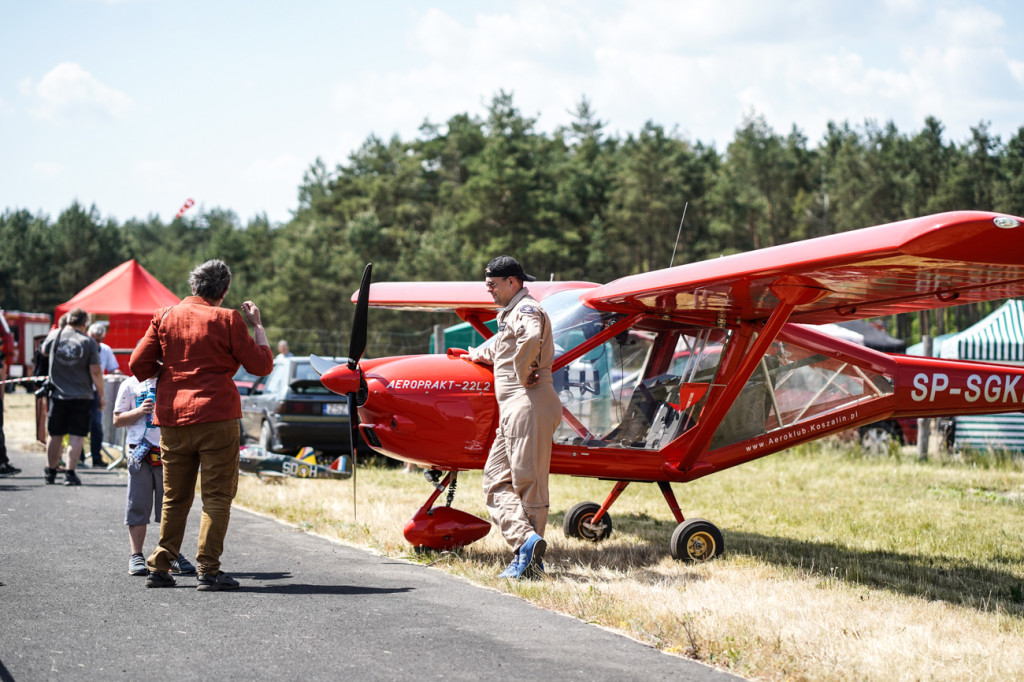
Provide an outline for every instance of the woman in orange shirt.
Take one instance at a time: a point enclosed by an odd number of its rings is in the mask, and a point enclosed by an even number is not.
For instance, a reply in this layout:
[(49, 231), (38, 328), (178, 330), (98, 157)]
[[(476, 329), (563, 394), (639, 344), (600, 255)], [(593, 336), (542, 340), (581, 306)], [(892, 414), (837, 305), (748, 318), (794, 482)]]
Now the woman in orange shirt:
[[(199, 573), (197, 589), (212, 591), (238, 589), (239, 583), (220, 570), (220, 559), (238, 479), (240, 398), (232, 379), (240, 364), (249, 372), (263, 377), (273, 369), (273, 357), (257, 306), (249, 300), (241, 305), (242, 312), (220, 307), (230, 287), (231, 271), (221, 260), (210, 260), (196, 267), (188, 278), (193, 294), (179, 304), (157, 312), (147, 332), (133, 352), (129, 364), (134, 375), (141, 382), (160, 373), (153, 423), (161, 428), (160, 447), (164, 473), (164, 490), (159, 544), (148, 559), (147, 587), (164, 587), (176, 584), (169, 572), (172, 562), (178, 557), (194, 495), (197, 476), (200, 472), (203, 507), (196, 558)], [(250, 337), (246, 322), (254, 328)]]

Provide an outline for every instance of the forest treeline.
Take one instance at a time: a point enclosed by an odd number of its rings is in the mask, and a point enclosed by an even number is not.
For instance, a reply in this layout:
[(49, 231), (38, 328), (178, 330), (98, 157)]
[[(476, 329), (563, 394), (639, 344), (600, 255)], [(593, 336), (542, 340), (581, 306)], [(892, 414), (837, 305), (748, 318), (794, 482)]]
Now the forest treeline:
[[(425, 121), (415, 139), (368, 137), (346, 162), (329, 169), (319, 158), (304, 174), (292, 219), (278, 226), (259, 215), (243, 224), (231, 209), (212, 208), (164, 223), (158, 217), (104, 220), (98, 207), (73, 204), (55, 218), (7, 208), (0, 218), (0, 308), (47, 312), (120, 263), (132, 257), (179, 296), (187, 295), (187, 275), (194, 265), (211, 257), (223, 258), (235, 272), (227, 306), (254, 299), (275, 332), (299, 337), (298, 352), (341, 352), (352, 312), (350, 297), (366, 262), (374, 262), (374, 280), (480, 280), (484, 264), (496, 254), (515, 254), (538, 277), (603, 282), (637, 272), (744, 251), (948, 210), (981, 209), (1024, 215), (1024, 125), (1006, 142), (980, 122), (963, 141), (946, 141), (942, 122), (929, 117), (917, 132), (900, 132), (892, 122), (830, 123), (821, 141), (813, 147), (797, 126), (782, 135), (751, 113), (722, 152), (654, 122), (624, 136), (610, 134), (585, 98), (578, 103), (570, 125), (545, 134), (515, 106), (511, 93), (500, 92), (492, 98), (485, 117), (457, 114), (441, 125)], [(398, 335), (452, 319), (373, 311), (370, 323), (376, 333)], [(967, 326), (986, 310), (960, 307), (931, 318), (932, 334)], [(917, 319), (892, 319), (890, 332), (914, 342)], [(329, 351), (316, 347), (326, 335), (338, 336)], [(395, 351), (375, 346), (371, 335), (369, 354)]]

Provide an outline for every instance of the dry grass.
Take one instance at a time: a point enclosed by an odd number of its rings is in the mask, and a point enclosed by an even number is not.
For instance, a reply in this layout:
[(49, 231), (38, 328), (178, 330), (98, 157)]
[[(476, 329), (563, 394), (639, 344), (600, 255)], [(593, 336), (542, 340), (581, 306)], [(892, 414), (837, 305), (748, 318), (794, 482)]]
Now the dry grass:
[[(724, 531), (728, 554), (721, 560), (698, 566), (679, 564), (668, 555), (668, 540), (675, 524), (655, 486), (634, 484), (613, 507), (614, 535), (599, 546), (563, 537), (560, 527), (565, 510), (581, 499), (601, 501), (611, 485), (604, 482), (554, 476), (547, 562), (550, 579), (539, 583), (511, 583), (494, 577), (510, 555), (496, 531), (461, 552), (429, 555), (414, 554), (401, 536), (402, 526), (430, 492), (422, 478), (391, 469), (368, 468), (360, 470), (358, 523), (353, 521), (352, 488), (348, 482), (287, 480), (283, 485), (264, 485), (251, 477), (244, 481), (237, 501), (246, 507), (270, 513), (308, 530), (433, 566), (581, 619), (613, 628), (664, 650), (699, 659), (757, 679), (802, 679), (815, 680), (1024, 679), (1024, 473), (915, 462), (912, 457), (864, 460), (834, 448), (820, 446), (766, 458), (676, 489), (687, 516), (711, 517)], [(461, 474), (456, 506), (485, 517), (478, 472)]]
[[(985, 469), (943, 462), (917, 463), (912, 454), (866, 460), (835, 446), (816, 445), (770, 457), (675, 488), (687, 517), (707, 517), (724, 530), (727, 554), (705, 565), (684, 565), (669, 558), (668, 541), (675, 524), (656, 486), (634, 483), (611, 509), (616, 532), (597, 546), (564, 537), (560, 527), (565, 510), (580, 500), (602, 501), (611, 483), (553, 476), (547, 581), (512, 583), (495, 578), (510, 556), (497, 531), (458, 553), (414, 554), (402, 536), (403, 525), (431, 490), (421, 476), (373, 467), (359, 469), (358, 522), (353, 515), (351, 482), (288, 479), (276, 486), (244, 476), (236, 502), (245, 508), (269, 514), (311, 532), (433, 566), (469, 580), (621, 632), (666, 651), (702, 660), (758, 680), (1001, 680), (1024, 679), (1024, 473), (1010, 469)], [(461, 474), (455, 506), (486, 518), (478, 471)], [(11, 437), (11, 402), (6, 416)]]
[(4, 412), (4, 433), (8, 445), (14, 445), (20, 449), (32, 452), (41, 452), (44, 448), (35, 441), (35, 401), (32, 395), (19, 390), (18, 392), (5, 395), (3, 400)]

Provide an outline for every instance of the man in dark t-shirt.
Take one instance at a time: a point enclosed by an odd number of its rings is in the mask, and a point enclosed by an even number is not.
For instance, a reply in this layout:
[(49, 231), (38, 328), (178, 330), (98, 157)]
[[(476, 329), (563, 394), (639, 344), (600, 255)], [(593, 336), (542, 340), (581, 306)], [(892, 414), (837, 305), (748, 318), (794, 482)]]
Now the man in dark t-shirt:
[(55, 483), (58, 463), (62, 453), (64, 436), (69, 435), (70, 444), (65, 471), (65, 485), (72, 486), (82, 484), (75, 471), (85, 438), (89, 431), (94, 403), (94, 387), (99, 395), (99, 409), (103, 409), (105, 403), (102, 372), (100, 368), (98, 347), (95, 341), (86, 334), (88, 315), (83, 309), (77, 308), (69, 312), (66, 325), (59, 328), (56, 334), (48, 337), (41, 348), (41, 353), (48, 357), (53, 354), (50, 375), (53, 391), (50, 396), (47, 420), (47, 465), (44, 469), (44, 477), (47, 484)]

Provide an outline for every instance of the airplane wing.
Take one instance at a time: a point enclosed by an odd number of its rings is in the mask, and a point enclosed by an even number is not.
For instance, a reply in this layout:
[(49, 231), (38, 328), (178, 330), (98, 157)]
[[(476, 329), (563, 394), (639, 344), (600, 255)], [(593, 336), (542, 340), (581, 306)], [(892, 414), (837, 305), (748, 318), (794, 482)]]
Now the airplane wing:
[[(371, 307), (405, 310), (434, 311), (478, 311), (492, 318), (499, 308), (487, 292), (482, 279), (478, 281), (454, 282), (377, 282), (370, 285), (369, 303)], [(552, 294), (569, 289), (594, 288), (600, 285), (590, 282), (571, 281), (563, 282), (537, 281), (525, 284), (531, 295), (541, 301)], [(352, 301), (356, 302), (358, 291), (352, 295)]]
[(960, 211), (923, 217), (625, 277), (583, 293), (580, 299), (593, 308), (630, 313), (655, 313), (700, 323), (734, 324), (740, 320), (765, 320), (779, 304), (779, 286), (800, 288), (805, 294), (788, 321), (818, 324), (916, 311), (979, 301), (1024, 296), (1024, 218), (984, 212)]

